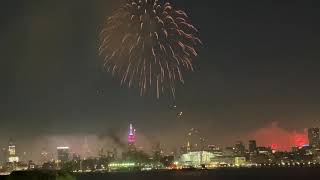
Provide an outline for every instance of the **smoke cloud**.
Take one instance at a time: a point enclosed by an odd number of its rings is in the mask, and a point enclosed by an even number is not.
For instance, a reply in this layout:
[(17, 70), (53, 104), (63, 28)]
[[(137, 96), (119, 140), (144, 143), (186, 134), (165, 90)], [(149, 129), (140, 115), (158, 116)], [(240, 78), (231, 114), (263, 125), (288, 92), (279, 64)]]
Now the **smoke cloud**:
[(122, 149), (125, 149), (126, 147), (126, 143), (119, 137), (120, 136), (116, 134), (114, 130), (110, 129), (104, 132), (99, 134), (98, 136), (99, 140), (103, 140), (108, 138), (113, 141), (113, 143), (117, 146)]
[(280, 127), (278, 122), (272, 122), (271, 124), (266, 127), (260, 128), (255, 131), (250, 133), (247, 135), (247, 139), (255, 139), (257, 142), (258, 146), (262, 146), (271, 147), (276, 150), (287, 151), (291, 150), (292, 147), (300, 147), (304, 145), (308, 144), (307, 131), (307, 129), (303, 129), (305, 130), (299, 132), (295, 130), (291, 131)]

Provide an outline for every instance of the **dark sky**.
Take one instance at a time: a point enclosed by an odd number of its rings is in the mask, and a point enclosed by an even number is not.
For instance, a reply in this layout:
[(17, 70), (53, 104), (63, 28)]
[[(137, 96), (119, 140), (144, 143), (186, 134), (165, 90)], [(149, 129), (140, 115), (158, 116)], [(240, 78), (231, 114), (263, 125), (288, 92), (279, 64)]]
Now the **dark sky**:
[[(199, 28), (204, 45), (200, 51), (200, 56), (195, 60), (196, 72), (187, 74), (185, 86), (178, 88), (176, 102), (177, 110), (170, 109), (173, 102), (164, 98), (159, 101), (153, 96), (140, 97), (137, 90), (120, 87), (118, 80), (113, 78), (102, 70), (102, 58), (97, 55), (98, 34), (104, 19), (124, 2), (117, 0), (91, 0), (83, 1), (75, 0), (61, 1), (45, 0), (41, 1), (31, 0), (26, 1), (4, 0), (0, 8), (0, 110), (0, 146), (5, 146), (9, 138), (13, 137), (27, 151), (32, 151), (29, 146), (36, 138), (62, 136), (96, 135), (111, 129), (124, 135), (129, 122), (134, 122), (138, 132), (151, 142), (156, 140), (171, 145), (182, 143), (177, 141), (183, 139), (188, 128), (197, 127), (211, 143), (226, 145), (276, 121), (280, 127), (289, 131), (298, 130), (315, 125), (320, 118), (320, 70), (320, 6), (313, 1), (295, 1), (289, 0), (267, 1), (225, 0), (221, 1), (207, 0), (175, 0), (174, 4), (188, 13), (192, 22)], [(183, 118), (175, 118), (178, 111), (184, 111)], [(97, 90), (104, 91), (97, 97)]]

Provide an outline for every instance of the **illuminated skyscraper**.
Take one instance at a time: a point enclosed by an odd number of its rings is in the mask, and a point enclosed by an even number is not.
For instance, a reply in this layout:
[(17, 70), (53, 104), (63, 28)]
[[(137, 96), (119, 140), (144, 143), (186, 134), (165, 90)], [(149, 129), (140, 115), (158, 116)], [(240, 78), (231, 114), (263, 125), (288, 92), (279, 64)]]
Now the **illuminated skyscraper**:
[(134, 129), (132, 124), (131, 123), (129, 127), (128, 138), (128, 143), (129, 149), (130, 151), (135, 149), (136, 135), (136, 130)]
[(133, 129), (133, 128), (132, 124), (130, 124), (128, 136), (128, 142), (131, 143), (135, 143), (136, 138), (135, 135), (135, 131), (137, 130)]
[(19, 162), (19, 158), (16, 154), (16, 147), (14, 143), (13, 144), (13, 140), (10, 139), (8, 149), (8, 162), (12, 163), (17, 162)]
[(41, 165), (50, 161), (49, 159), (48, 152), (44, 149), (42, 149), (40, 156), (40, 163)]
[(57, 147), (57, 155), (58, 161), (62, 162), (63, 163), (68, 161), (69, 159), (69, 154), (70, 148), (68, 147)]
[(309, 128), (308, 131), (308, 135), (309, 145), (312, 147), (319, 147), (320, 143), (320, 135), (319, 137), (320, 132), (319, 128)]
[(12, 140), (11, 139), (9, 143), (8, 150), (9, 156), (15, 156), (16, 154), (16, 148)]

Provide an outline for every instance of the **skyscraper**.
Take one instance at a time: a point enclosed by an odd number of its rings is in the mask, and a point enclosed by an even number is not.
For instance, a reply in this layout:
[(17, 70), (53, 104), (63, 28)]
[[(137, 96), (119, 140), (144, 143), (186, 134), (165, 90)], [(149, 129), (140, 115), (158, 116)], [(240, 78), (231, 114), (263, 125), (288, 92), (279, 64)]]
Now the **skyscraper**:
[(129, 125), (128, 140), (128, 145), (129, 151), (135, 150), (136, 134), (136, 130), (134, 129), (132, 124)]
[(249, 151), (250, 153), (254, 153), (255, 152), (257, 147), (256, 142), (255, 140), (249, 140)]
[(136, 130), (132, 128), (134, 127), (133, 126), (131, 123), (129, 127), (128, 138), (128, 143), (135, 143), (136, 138), (135, 135)]
[(240, 141), (237, 141), (234, 148), (234, 151), (236, 155), (241, 156), (245, 154), (245, 148), (244, 144)]
[(10, 139), (8, 149), (8, 162), (12, 163), (17, 162), (19, 162), (19, 158), (16, 154), (16, 147), (13, 141), (13, 140)]
[(12, 140), (11, 139), (9, 143), (8, 150), (9, 156), (15, 156), (16, 154), (16, 148)]
[(319, 147), (320, 143), (320, 138), (319, 134), (320, 132), (319, 128), (309, 128), (308, 131), (308, 135), (309, 145), (312, 147)]
[(153, 146), (152, 150), (153, 148), (152, 152), (153, 150), (153, 159), (158, 162), (160, 161), (162, 157), (162, 152), (163, 154), (161, 147), (160, 142), (158, 142)]
[(49, 161), (48, 152), (43, 148), (40, 155), (40, 163), (41, 165), (48, 162)]
[(7, 161), (7, 157), (8, 153), (6, 149), (7, 148), (2, 147), (4, 148), (1, 148), (0, 160), (0, 164), (5, 164)]
[(84, 142), (82, 149), (83, 147), (83, 158), (86, 159), (90, 158), (91, 157), (91, 153), (88, 142), (88, 137), (86, 136), (85, 135)]
[(68, 147), (57, 147), (57, 155), (58, 161), (60, 161), (62, 163), (67, 162), (69, 159), (69, 154), (70, 148)]

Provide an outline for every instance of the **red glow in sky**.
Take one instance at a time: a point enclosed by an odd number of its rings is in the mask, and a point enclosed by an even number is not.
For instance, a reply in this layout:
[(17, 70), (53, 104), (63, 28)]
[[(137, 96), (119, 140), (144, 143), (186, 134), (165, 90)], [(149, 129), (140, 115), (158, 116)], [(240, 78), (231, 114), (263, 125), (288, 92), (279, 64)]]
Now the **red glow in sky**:
[(301, 147), (307, 144), (308, 144), (307, 137), (307, 135), (305, 134), (295, 134), (294, 141), (294, 142), (297, 147)]
[(304, 145), (308, 144), (307, 135), (307, 133), (305, 129), (304, 132), (291, 131), (284, 129), (280, 127), (279, 126), (277, 122), (273, 122), (269, 126), (262, 128), (256, 130), (248, 135), (249, 140), (250, 139), (255, 139), (257, 142), (258, 146), (263, 146), (270, 147), (275, 150), (285, 151), (289, 151), (293, 147), (301, 147)]
[(278, 149), (278, 145), (276, 144), (272, 144), (271, 147), (272, 150), (277, 150)]

